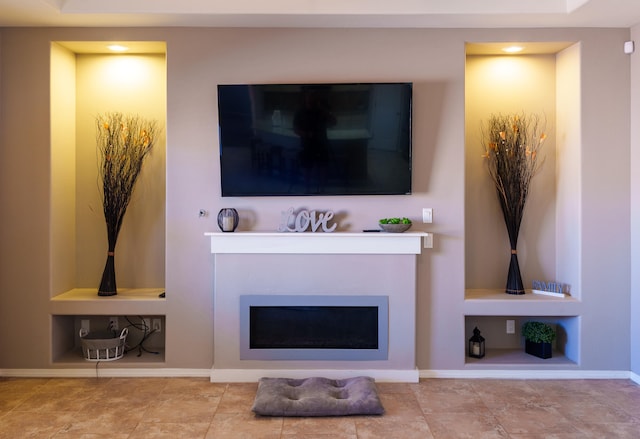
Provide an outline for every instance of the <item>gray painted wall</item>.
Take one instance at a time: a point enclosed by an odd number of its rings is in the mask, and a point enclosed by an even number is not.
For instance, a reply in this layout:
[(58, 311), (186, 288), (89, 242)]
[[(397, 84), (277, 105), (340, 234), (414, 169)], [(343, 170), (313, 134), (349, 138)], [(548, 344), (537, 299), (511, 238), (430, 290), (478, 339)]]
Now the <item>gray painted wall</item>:
[[(326, 29), (45, 29), (0, 29), (0, 116), (0, 347), (9, 354), (0, 357), (0, 368), (50, 368), (50, 209), (49, 58), (51, 41), (80, 40), (159, 40), (167, 42), (166, 273), (167, 303), (166, 368), (207, 369), (213, 364), (213, 261), (204, 232), (217, 230), (214, 214), (222, 207), (237, 207), (245, 219), (243, 227), (258, 230), (275, 230), (281, 212), (292, 206), (344, 212), (346, 230), (370, 229), (380, 217), (403, 215), (418, 221), (423, 207), (433, 207), (435, 222), (425, 229), (436, 234), (435, 248), (418, 257), (417, 364), (423, 370), (454, 370), (464, 368), (465, 335), (463, 312), (465, 280), (465, 41), (567, 41), (582, 43), (582, 116), (581, 211), (575, 214), (582, 227), (581, 262), (583, 313), (580, 369), (590, 370), (629, 370), (631, 351), (638, 371), (638, 342), (632, 345), (630, 309), (630, 185), (629, 58), (622, 53), (622, 43), (629, 39), (629, 29), (418, 30)], [(221, 199), (219, 188), (215, 91), (216, 83), (251, 82), (305, 82), (310, 81), (410, 81), (414, 82), (414, 195), (387, 197)], [(486, 248), (486, 258), (499, 257), (502, 247)], [(206, 209), (212, 214), (199, 219), (198, 209)], [(477, 233), (489, 224), (478, 224)]]

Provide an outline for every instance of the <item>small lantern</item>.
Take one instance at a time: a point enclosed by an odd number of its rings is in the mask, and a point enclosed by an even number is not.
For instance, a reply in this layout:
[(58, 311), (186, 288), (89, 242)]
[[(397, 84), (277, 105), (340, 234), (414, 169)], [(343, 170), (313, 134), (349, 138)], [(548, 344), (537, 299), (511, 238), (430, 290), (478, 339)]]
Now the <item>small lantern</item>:
[(485, 339), (480, 335), (480, 331), (476, 326), (473, 331), (473, 336), (469, 339), (469, 343), (468, 352), (469, 357), (478, 358), (483, 358), (485, 354)]
[(237, 228), (239, 221), (239, 216), (237, 210), (233, 208), (222, 208), (218, 214), (217, 218), (217, 222), (220, 229), (224, 232), (233, 232)]

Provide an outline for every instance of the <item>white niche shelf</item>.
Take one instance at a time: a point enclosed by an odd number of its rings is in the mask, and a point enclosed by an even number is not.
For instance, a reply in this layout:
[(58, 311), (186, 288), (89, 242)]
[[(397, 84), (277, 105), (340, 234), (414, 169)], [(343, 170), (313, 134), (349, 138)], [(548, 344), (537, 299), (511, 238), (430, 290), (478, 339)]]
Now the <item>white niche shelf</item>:
[(432, 248), (433, 234), (425, 232), (406, 232), (402, 233), (368, 232), (354, 233), (344, 232), (322, 233), (304, 232), (300, 233), (288, 232), (212, 232), (204, 234), (211, 238), (211, 253), (218, 254), (421, 254), (423, 248)]

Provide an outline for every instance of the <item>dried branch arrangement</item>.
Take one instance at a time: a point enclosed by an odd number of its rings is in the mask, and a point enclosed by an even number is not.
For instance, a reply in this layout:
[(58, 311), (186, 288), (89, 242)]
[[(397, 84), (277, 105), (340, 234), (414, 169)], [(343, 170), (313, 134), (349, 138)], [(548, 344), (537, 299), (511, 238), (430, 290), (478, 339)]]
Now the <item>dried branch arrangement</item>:
[(492, 115), (482, 127), (482, 143), (488, 171), (494, 183), (507, 229), (511, 247), (511, 260), (506, 290), (510, 294), (525, 294), (517, 259), (517, 242), (524, 209), (530, 187), (530, 182), (540, 168), (544, 161), (539, 159), (539, 153), (546, 138), (545, 129), (545, 124), (538, 115), (517, 114), (513, 115)]
[(126, 115), (119, 113), (107, 113), (96, 118), (99, 177), (102, 187), (102, 198), (104, 215), (106, 223), (108, 240), (108, 248), (107, 261), (98, 292), (100, 296), (109, 296), (117, 294), (115, 278), (114, 253), (119, 232), (137, 180), (146, 157), (152, 150), (157, 133), (157, 123), (153, 121), (148, 121), (138, 116)]

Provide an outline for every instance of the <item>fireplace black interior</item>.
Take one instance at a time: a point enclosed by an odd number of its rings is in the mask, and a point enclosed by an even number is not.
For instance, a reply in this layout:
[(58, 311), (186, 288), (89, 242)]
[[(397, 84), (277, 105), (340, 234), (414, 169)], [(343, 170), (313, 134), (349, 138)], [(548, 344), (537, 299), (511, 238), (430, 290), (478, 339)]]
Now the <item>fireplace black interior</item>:
[(278, 349), (282, 348), (305, 349), (378, 349), (378, 308), (371, 306), (251, 306), (250, 311), (250, 336), (249, 345), (251, 349)]
[(389, 319), (388, 296), (359, 295), (355, 296), (336, 295), (240, 295), (240, 360), (384, 360), (388, 359)]

